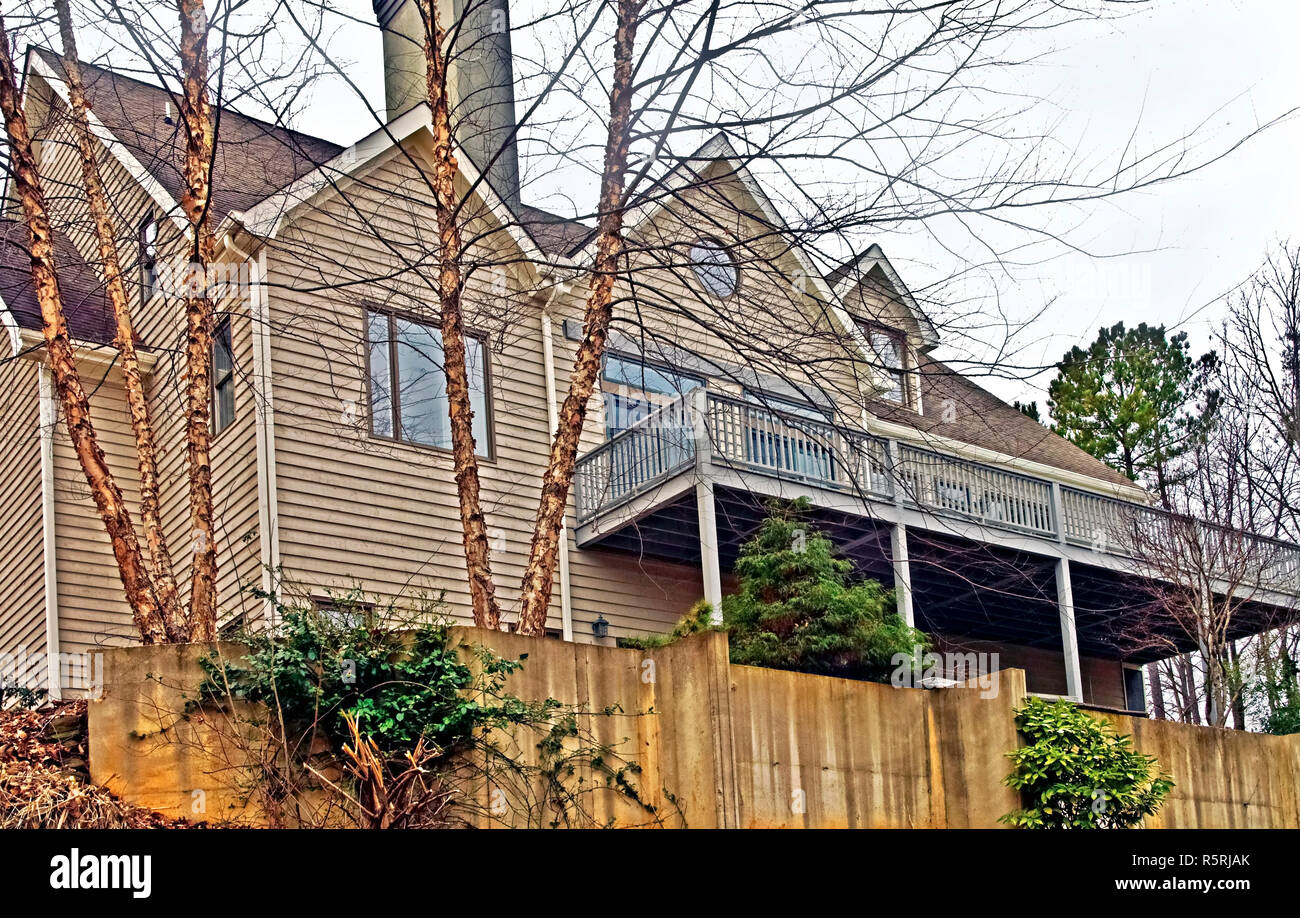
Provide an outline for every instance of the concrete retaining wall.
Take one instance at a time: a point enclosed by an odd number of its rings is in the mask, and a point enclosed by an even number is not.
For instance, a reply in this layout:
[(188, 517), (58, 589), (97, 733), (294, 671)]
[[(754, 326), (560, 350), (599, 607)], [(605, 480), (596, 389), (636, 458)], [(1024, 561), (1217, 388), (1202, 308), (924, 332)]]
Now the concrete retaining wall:
[[(653, 651), (607, 648), (463, 628), (456, 632), (465, 643), (485, 645), (507, 659), (528, 655), (507, 689), (525, 699), (553, 698), (592, 713), (582, 719), (589, 732), (641, 767), (635, 783), (665, 824), (695, 827), (991, 827), (1019, 802), (1001, 782), (1010, 767), (1005, 754), (1019, 744), (1012, 714), (1026, 696), (1023, 671), (1002, 670), (996, 695), (973, 686), (930, 691), (731, 665), (724, 635), (705, 633)], [(247, 785), (227, 723), (201, 711), (178, 717), (198, 685), (200, 647), (155, 647), (106, 650), (104, 696), (90, 703), (90, 765), (93, 778), (129, 800), (174, 815), (194, 817), (195, 790), (204, 791), (207, 818), (259, 821), (258, 813), (244, 807), (240, 790)], [(1185, 827), (1300, 826), (1300, 737), (1276, 737), (1107, 715), (1121, 732), (1131, 733), (1138, 751), (1156, 755), (1178, 783), (1155, 825)], [(590, 816), (597, 824), (645, 825), (646, 812), (613, 792), (590, 795)], [(506, 738), (507, 751), (524, 761), (536, 759), (536, 736)], [(498, 819), (485, 815), (484, 824), (518, 824), (517, 808)], [(486, 806), (493, 788), (474, 788)]]

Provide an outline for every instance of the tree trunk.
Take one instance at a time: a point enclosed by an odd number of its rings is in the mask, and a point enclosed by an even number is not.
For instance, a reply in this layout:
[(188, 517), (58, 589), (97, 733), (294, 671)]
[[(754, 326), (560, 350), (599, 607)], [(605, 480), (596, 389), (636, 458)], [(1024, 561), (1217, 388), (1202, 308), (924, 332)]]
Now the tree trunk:
[(1178, 657), (1177, 665), (1182, 685), (1182, 721), (1197, 724), (1201, 724), (1201, 716), (1198, 703), (1198, 693), (1195, 686), (1195, 679), (1193, 668), (1187, 655)]
[(161, 518), (155, 438), (136, 347), (132, 319), (107, 197), (88, 120), (88, 108), (80, 68), (68, 0), (54, 0), (64, 50), (63, 63), (74, 121), (85, 189), (98, 243), (107, 295), (115, 317), (117, 346), (137, 452), (140, 490), (140, 515), (149, 552), (149, 569), (169, 642), (184, 642), (187, 638), (170, 552)]
[(128, 508), (106, 460), (91, 419), (88, 399), (77, 370), (58, 282), (48, 210), (31, 143), (31, 137), (22, 106), (5, 24), (0, 18), (0, 109), (3, 113), (8, 141), (13, 195), (19, 200), (29, 233), (29, 250), (35, 295), (41, 311), (47, 357), (75, 453), (82, 468), (111, 545), (135, 624), (145, 644), (166, 642), (165, 628)]
[(1168, 719), (1166, 710), (1163, 686), (1158, 662), (1147, 664), (1146, 670), (1151, 687), (1152, 709), (1152, 715), (1154, 719), (1164, 720)]
[(211, 435), (211, 371), (214, 306), (207, 291), (207, 275), (216, 250), (209, 214), (214, 140), (211, 108), (207, 94), (207, 21), (202, 0), (178, 0), (183, 88), (180, 104), (185, 139), (184, 188), (181, 205), (192, 229), (191, 255), (186, 296), (186, 434), (190, 503), (192, 569), (188, 632), (192, 641), (211, 641), (216, 637), (216, 581), (217, 565), (210, 457)]
[(462, 303), (463, 281), (461, 266), (462, 239), (457, 220), (455, 185), (458, 165), (452, 149), (445, 49), (446, 32), (439, 24), (435, 0), (418, 0), (424, 25), (427, 88), (432, 114), (435, 207), (439, 234), (439, 287), (442, 341), (454, 464), (462, 528), (462, 538), (475, 624), (483, 628), (499, 629), (501, 616), (491, 569), (490, 547), (482, 505), (479, 472), (473, 434), (473, 412), (469, 388)]
[(599, 206), (599, 222), (595, 257), (584, 318), (584, 333), (575, 360), (567, 394), (562, 406), (543, 483), (524, 581), (518, 630), (520, 634), (544, 635), (562, 524), (565, 516), (579, 442), (588, 404), (598, 379), (612, 315), (612, 297), (618, 262), (623, 251), (624, 185), (629, 151), (633, 93), (633, 52), (641, 3), (634, 0), (618, 0), (613, 79), (610, 94), (610, 116)]
[(1231, 702), (1235, 728), (1239, 730), (1246, 730), (1246, 710), (1245, 695), (1242, 690), (1241, 669), (1241, 658), (1235, 641), (1229, 641), (1228, 646), (1228, 654), (1236, 674), (1232, 680), (1230, 688)]

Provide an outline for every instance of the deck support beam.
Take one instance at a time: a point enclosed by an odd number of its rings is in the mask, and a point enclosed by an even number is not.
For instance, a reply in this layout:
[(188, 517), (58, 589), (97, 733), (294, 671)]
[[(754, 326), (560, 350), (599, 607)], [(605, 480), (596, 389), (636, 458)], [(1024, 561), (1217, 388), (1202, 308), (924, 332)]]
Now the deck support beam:
[(712, 606), (712, 623), (722, 624), (722, 593), (719, 548), (712, 462), (713, 446), (707, 421), (708, 405), (708, 392), (703, 386), (690, 392), (695, 457), (694, 472), (704, 599)]
[(1080, 703), (1083, 699), (1081, 666), (1077, 638), (1074, 604), (1069, 559), (1061, 556), (1056, 562), (1056, 571), (1055, 576), (1062, 638), (1067, 694), (1072, 700)]
[(893, 569), (895, 595), (898, 614), (902, 617), (908, 626), (915, 627), (915, 622), (906, 526), (900, 522), (891, 526), (891, 561)]
[(712, 621), (719, 625), (722, 620), (722, 592), (714, 490), (712, 483), (706, 480), (699, 480), (695, 487), (700, 537), (700, 548), (704, 598), (712, 607)]

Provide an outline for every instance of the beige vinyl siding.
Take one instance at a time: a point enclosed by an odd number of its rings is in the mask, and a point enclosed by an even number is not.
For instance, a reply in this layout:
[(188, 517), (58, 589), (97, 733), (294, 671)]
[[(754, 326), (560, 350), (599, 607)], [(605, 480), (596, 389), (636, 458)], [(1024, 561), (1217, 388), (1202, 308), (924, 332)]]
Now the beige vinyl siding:
[[(457, 501), (449, 453), (373, 438), (368, 432), (363, 313), (367, 306), (389, 307), (436, 319), (437, 305), (427, 279), (434, 277), (434, 216), (423, 181), (403, 154), (395, 150), (342, 191), (296, 217), (273, 244), (269, 261), (273, 339), (279, 544), (287, 588), (309, 595), (355, 588), (408, 602), (445, 591), (453, 615), (466, 621), (468, 608)], [(515, 608), (550, 440), (545, 402), (539, 299), (501, 297), (472, 277), (467, 307), (470, 326), (487, 332), (491, 341), (491, 402), (494, 455), (480, 464), (488, 529), (504, 537), (505, 551), (493, 550), (497, 588), (509, 615)], [(699, 567), (598, 550), (580, 551), (569, 543), (575, 637), (590, 640), (590, 623), (603, 614), (615, 636), (667, 629), (702, 595)], [(732, 363), (750, 360), (671, 306), (694, 297), (687, 271), (658, 267), (650, 261), (636, 303), (647, 323), (682, 348)], [(774, 322), (753, 321), (753, 340), (784, 343), (792, 352), (828, 335), (823, 323), (786, 310)], [(585, 291), (582, 284), (552, 304), (557, 395), (564, 398), (576, 346), (562, 335), (563, 318), (581, 319)], [(768, 269), (750, 265), (734, 308), (762, 317), (760, 295)], [(582, 452), (604, 441), (603, 404), (598, 390), (589, 407)], [(683, 244), (693, 240), (682, 222), (661, 218), (652, 227), (661, 246), (673, 231)], [(559, 626), (558, 581), (549, 624)], [(852, 382), (842, 373), (833, 385), (852, 389)]]
[[(57, 592), (60, 620), (60, 651), (75, 654), (100, 647), (130, 643), (135, 633), (109, 540), (99, 517), (88, 484), (72, 446), (61, 410), (54, 436), (54, 500), (56, 531)], [(91, 404), (91, 420), (114, 477), (131, 507), (138, 506), (138, 489), (133, 438), (130, 431), (119, 373), (83, 363), (80, 368), (84, 386), (93, 393)]]
[[(308, 595), (353, 588), (411, 604), (445, 591), (451, 615), (464, 622), (469, 616), (457, 496), (449, 452), (385, 440), (369, 435), (363, 318), (365, 307), (388, 307), (436, 320), (437, 302), (410, 262), (423, 258), (426, 272), (436, 250), (428, 237), (435, 220), (421, 182), (404, 156), (394, 152), (344, 192), (297, 219), (275, 242), (269, 259), (275, 387), (276, 447), (279, 549), (288, 588)], [(513, 294), (504, 299), (482, 277), (470, 279), (469, 325), (489, 338), (492, 456), (480, 461), (484, 511), (494, 543), (493, 563), (500, 600), (512, 619), (530, 542), (540, 479), (549, 450), (539, 302)], [(699, 591), (699, 571), (660, 564), (639, 565), (634, 557), (573, 551), (575, 631), (579, 639), (591, 640), (590, 622), (602, 614), (624, 632), (656, 631), (673, 622)], [(571, 359), (556, 322), (557, 387), (563, 392)], [(548, 625), (561, 626), (558, 580)], [(601, 427), (597, 408), (591, 425)]]
[[(9, 654), (15, 668), (20, 654), (35, 655), (46, 651), (43, 553), (41, 465), (37, 366), (33, 361), (8, 357), (8, 334), (1, 343), (7, 358), (0, 362), (0, 537), (0, 654)], [(13, 673), (17, 677), (25, 676), (29, 687), (45, 687), (44, 667), (28, 665), (26, 673)]]
[[(372, 438), (367, 397), (363, 313), (366, 308), (391, 308), (436, 321), (437, 299), (409, 262), (423, 258), (425, 277), (431, 277), (433, 213), (421, 180), (400, 153), (392, 153), (344, 193), (301, 217), (277, 239), (268, 258), (275, 398), (279, 549), (288, 587), (309, 595), (358, 587), (386, 598), (412, 603), (445, 590), (454, 617), (469, 619), (456, 488), (449, 451)], [(470, 311), (469, 326), (489, 336), (492, 457), (480, 459), (482, 499), (490, 536), (505, 546), (492, 554), (498, 589), (507, 610), (516, 605), (535, 509), (536, 489), (546, 457), (546, 420), (540, 352), (540, 314), (534, 303), (513, 303), (509, 316)], [(471, 279), (471, 300), (482, 302), (493, 293), (482, 279)], [(558, 627), (558, 596), (552, 614)]]

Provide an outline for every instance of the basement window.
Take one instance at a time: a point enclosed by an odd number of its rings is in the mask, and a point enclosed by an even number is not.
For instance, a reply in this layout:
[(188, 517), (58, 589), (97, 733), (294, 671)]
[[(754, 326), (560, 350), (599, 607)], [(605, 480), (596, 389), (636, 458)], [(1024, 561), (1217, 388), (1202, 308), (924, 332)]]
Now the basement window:
[(233, 422), (235, 415), (234, 385), (235, 379), (230, 317), (226, 317), (219, 322), (214, 331), (212, 365), (212, 426), (214, 436), (219, 434)]

